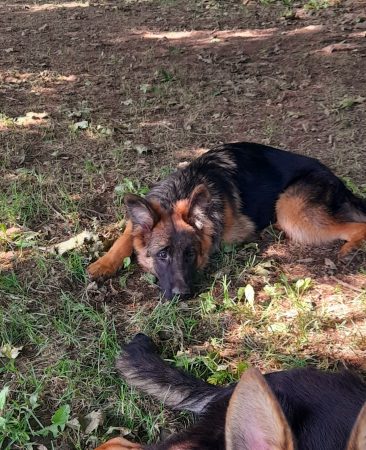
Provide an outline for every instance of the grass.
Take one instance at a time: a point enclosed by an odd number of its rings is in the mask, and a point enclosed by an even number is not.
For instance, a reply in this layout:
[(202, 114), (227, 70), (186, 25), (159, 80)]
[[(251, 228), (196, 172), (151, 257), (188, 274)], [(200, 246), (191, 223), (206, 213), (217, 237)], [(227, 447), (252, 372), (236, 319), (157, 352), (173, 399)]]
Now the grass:
[[(291, 279), (279, 269), (275, 261), (263, 258), (257, 244), (224, 246), (214, 259), (209, 270), (197, 281), (201, 292), (198, 298), (188, 302), (159, 300), (156, 304), (141, 305), (123, 317), (123, 326), (115, 315), (121, 305), (110, 306), (104, 301), (96, 305), (89, 290), (85, 269), (88, 260), (84, 254), (74, 251), (61, 258), (46, 256), (34, 249), (33, 257), (37, 270), (37, 278), (31, 273), (8, 271), (0, 275), (0, 297), (8, 300), (0, 303), (0, 320), (4, 325), (0, 331), (2, 354), (0, 372), (4, 386), (0, 395), (4, 399), (0, 414), (0, 435), (6, 448), (27, 448), (42, 443), (54, 448), (66, 440), (74, 449), (90, 448), (120, 431), (141, 442), (155, 442), (162, 427), (180, 427), (188, 421), (186, 415), (174, 416), (124, 384), (115, 372), (114, 365), (121, 343), (140, 330), (159, 342), (163, 356), (176, 365), (213, 384), (226, 384), (237, 380), (247, 367), (254, 365), (266, 370), (314, 365), (324, 368), (335, 368), (337, 364), (325, 358), (316, 359), (306, 348), (322, 340), (322, 333), (332, 325), (347, 333), (349, 323), (346, 317), (340, 325), (325, 308), (312, 304), (316, 281), (308, 277)], [(124, 290), (136, 279), (137, 265), (126, 259), (119, 281), (119, 289)], [(278, 234), (270, 227), (267, 233), (275, 247), (284, 245)], [(366, 297), (365, 293), (354, 298), (364, 308)], [(144, 285), (153, 285), (153, 281), (144, 274)], [(353, 345), (363, 345), (358, 334), (353, 341)], [(196, 346), (203, 343), (204, 347), (195, 351)], [(342, 295), (342, 289), (337, 287), (337, 295)], [(122, 331), (122, 339), (116, 323)]]
[[(75, 421), (79, 420), (77, 412), (82, 408), (88, 413), (96, 408), (101, 411), (107, 432), (108, 426), (117, 427), (124, 426), (128, 428), (137, 424), (146, 430), (145, 438), (154, 438), (156, 434), (151, 427), (164, 414), (156, 415), (146, 411), (143, 416), (139, 407), (142, 400), (115, 375), (114, 363), (119, 347), (114, 321), (105, 310), (98, 312), (87, 304), (76, 299), (70, 294), (64, 292), (57, 298), (54, 305), (45, 305), (30, 297), (22, 295), (24, 290), (10, 277), (5, 283), (2, 279), (2, 289), (12, 294), (16, 292), (20, 295), (7, 311), (1, 310), (2, 324), (1, 343), (21, 347), (21, 355), (14, 359), (6, 358), (0, 370), (0, 374), (4, 376), (7, 396), (1, 415), (4, 425), (0, 432), (6, 449), (14, 446), (29, 446), (33, 442), (41, 442), (39, 436), (47, 436), (53, 443), (51, 448), (57, 448), (57, 443), (66, 433), (75, 448), (85, 448), (86, 444), (95, 442), (96, 433), (100, 434), (101, 421), (93, 432), (87, 433), (80, 422), (75, 428)], [(54, 422), (53, 415), (67, 406), (69, 411), (67, 419), (57, 428), (47, 429)], [(22, 367), (26, 359), (26, 353), (32, 356), (33, 364), (25, 373)], [(44, 360), (48, 359), (48, 364), (44, 365)]]
[[(126, 217), (122, 198), (127, 191), (145, 196), (149, 187), (175, 170), (178, 162), (190, 160), (203, 148), (225, 141), (247, 140), (267, 142), (321, 159), (339, 174), (354, 193), (365, 195), (363, 161), (365, 136), (363, 87), (355, 74), (366, 69), (359, 52), (339, 52), (322, 64), (314, 49), (323, 47), (327, 31), (298, 40), (288, 32), (299, 25), (282, 19), (283, 10), (303, 5), (316, 15), (328, 1), (259, 1), (249, 6), (237, 1), (147, 1), (136, 16), (136, 0), (121, 7), (102, 4), (81, 10), (66, 7), (61, 18), (51, 8), (42, 12), (45, 21), (58, 36), (73, 36), (51, 41), (44, 32), (36, 32), (19, 47), (18, 29), (39, 30), (39, 12), (25, 12), (20, 18), (10, 5), (1, 12), (15, 24), (6, 31), (10, 49), (0, 63), (2, 88), (5, 92), (0, 119), (0, 449), (64, 448), (89, 449), (119, 433), (136, 442), (156, 442), (162, 429), (174, 432), (191, 420), (186, 415), (176, 415), (127, 386), (113, 369), (122, 344), (141, 331), (152, 336), (166, 360), (214, 384), (234, 382), (247, 367), (254, 366), (265, 372), (309, 365), (332, 371), (339, 366), (364, 367), (366, 307), (364, 249), (344, 263), (337, 260), (335, 248), (304, 249), (288, 243), (281, 233), (270, 227), (252, 244), (222, 247), (205, 272), (197, 275), (197, 296), (186, 302), (165, 302), (159, 295), (153, 276), (142, 274), (135, 260), (126, 260), (123, 269), (113, 279), (95, 283), (89, 281), (85, 270), (91, 256), (81, 248), (57, 258), (44, 249), (85, 229), (98, 232), (107, 241), (111, 241), (110, 225)], [(82, 38), (75, 27), (80, 14), (86, 24), (91, 19), (97, 34), (105, 31), (103, 48)], [(278, 29), (266, 38), (222, 38), (212, 30), (235, 32), (241, 29)], [(201, 32), (209, 38), (150, 39), (135, 32)], [(47, 120), (27, 126), (17, 120), (29, 111), (48, 112)], [(339, 33), (342, 12), (332, 18)], [(334, 262), (335, 270), (324, 264), (325, 257)], [(300, 28), (314, 24), (305, 17)], [(47, 47), (43, 60), (40, 49)]]
[[(11, 303), (0, 308), (1, 327), (0, 338), (3, 348), (19, 349), (19, 356), (1, 358), (0, 374), (4, 382), (3, 394), (6, 398), (1, 414), (0, 433), (6, 448), (31, 448), (32, 443), (48, 442), (51, 448), (55, 448), (66, 439), (76, 449), (86, 448), (118, 432), (128, 433), (134, 440), (155, 441), (161, 427), (171, 427), (179, 417), (174, 419), (160, 406), (143, 397), (125, 385), (115, 373), (114, 364), (121, 344), (114, 315), (105, 302), (96, 307), (90, 303), (85, 274), (85, 260), (80, 254), (72, 253), (59, 262), (61, 272), (75, 287), (75, 292), (59, 291), (50, 285), (47, 274), (54, 261), (40, 259), (39, 266), (44, 275), (35, 282), (31, 278), (20, 280), (14, 271), (0, 276), (0, 291)], [(241, 266), (240, 248), (223, 251), (221, 257), (230, 261), (237, 276), (215, 275), (210, 289), (200, 294), (199, 301), (195, 300), (185, 303), (178, 301), (166, 302), (162, 300), (152, 308), (148, 305), (130, 314), (124, 325), (123, 340), (141, 330), (159, 343), (165, 357), (175, 365), (215, 384), (225, 384), (235, 381), (248, 366), (260, 364), (261, 369), (299, 367), (311, 364), (333, 367), (325, 358), (320, 363), (305, 351), (329, 324), (329, 316), (312, 305), (313, 280), (305, 278), (290, 281), (283, 273), (272, 283), (266, 283), (267, 275), (262, 272), (263, 286), (259, 289), (248, 284), (241, 286), (241, 273), (235, 265)], [(231, 357), (225, 356), (234, 331), (238, 343), (232, 350)], [(253, 273), (264, 263), (258, 258), (245, 268)], [(194, 346), (205, 341), (205, 347), (197, 353)], [(134, 267), (127, 263), (126, 271), (133, 277)], [(97, 419), (90, 420), (90, 413), (96, 415)], [(93, 422), (92, 431), (88, 431), (88, 425)], [(45, 289), (49, 291), (46, 296), (42, 293)]]

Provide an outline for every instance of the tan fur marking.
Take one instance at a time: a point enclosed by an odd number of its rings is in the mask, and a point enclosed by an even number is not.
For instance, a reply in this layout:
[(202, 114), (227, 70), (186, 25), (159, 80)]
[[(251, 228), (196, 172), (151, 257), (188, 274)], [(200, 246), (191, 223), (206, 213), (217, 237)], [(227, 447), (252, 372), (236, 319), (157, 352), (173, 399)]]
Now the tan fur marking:
[(231, 205), (227, 202), (225, 202), (224, 213), (224, 230), (223, 239), (225, 243), (238, 243), (242, 242), (246, 240), (253, 234), (255, 230), (255, 226), (253, 222), (246, 216), (241, 214), (235, 214), (233, 209)]
[(111, 439), (106, 442), (100, 446), (99, 446), (94, 450), (123, 450), (138, 449), (142, 449), (141, 445), (133, 443), (121, 437), (118, 437)]
[(365, 403), (359, 414), (355, 424), (352, 431), (351, 436), (348, 443), (347, 450), (366, 450), (366, 403)]
[(341, 248), (340, 255), (344, 256), (353, 249), (361, 245), (362, 241), (366, 239), (366, 223), (343, 222), (339, 222), (320, 206), (310, 206), (307, 199), (298, 195), (296, 196), (285, 192), (280, 197), (276, 204), (277, 221), (280, 228), (293, 240), (302, 243), (315, 245), (333, 241), (338, 239), (348, 241)]
[(107, 253), (92, 264), (88, 266), (87, 270), (90, 276), (94, 278), (113, 275), (123, 263), (124, 258), (131, 256), (133, 249), (132, 222), (128, 221), (123, 233), (115, 242)]
[(189, 199), (183, 199), (185, 200), (180, 200), (176, 202), (173, 208), (173, 212), (171, 218), (173, 222), (176, 229), (179, 230), (184, 230), (194, 232), (194, 230), (192, 226), (187, 223), (187, 218), (189, 211)]
[(182, 217), (186, 219), (189, 211), (189, 199), (184, 199), (182, 200), (178, 200), (174, 205), (173, 210), (173, 214), (177, 214), (177, 215)]
[(231, 397), (226, 415), (225, 432), (226, 450), (235, 450), (263, 448), (277, 450), (293, 450), (294, 448), (291, 431), (283, 412), (276, 398), (264, 378), (257, 369), (247, 369), (242, 376)]
[[(137, 255), (138, 260), (141, 266), (147, 271), (154, 274), (153, 255), (163, 248), (169, 246), (170, 242), (171, 228), (171, 222), (170, 218), (161, 207), (159, 213), (160, 220), (155, 225), (153, 229), (149, 233), (138, 228), (134, 231), (133, 244), (134, 249)], [(156, 204), (153, 209), (157, 209)]]
[(208, 262), (212, 245), (212, 237), (204, 232), (201, 237), (200, 241), (201, 245), (200, 253), (198, 256), (197, 260), (197, 264), (198, 268), (202, 269)]
[(213, 233), (212, 224), (209, 220), (203, 221), (202, 226), (204, 227), (198, 233), (194, 227), (187, 223), (189, 210), (190, 206), (190, 199), (184, 199), (176, 202), (173, 209), (172, 220), (176, 229), (185, 230), (189, 232), (196, 233), (200, 240), (200, 250), (198, 256), (197, 262), (198, 268), (203, 268), (207, 264), (209, 257), (212, 245), (212, 237), (211, 237)]
[(153, 266), (153, 259), (147, 255), (147, 248), (146, 246), (144, 237), (142, 233), (140, 232), (134, 236), (133, 241), (134, 250), (135, 250), (137, 257), (139, 263), (144, 270), (148, 272), (154, 273)]

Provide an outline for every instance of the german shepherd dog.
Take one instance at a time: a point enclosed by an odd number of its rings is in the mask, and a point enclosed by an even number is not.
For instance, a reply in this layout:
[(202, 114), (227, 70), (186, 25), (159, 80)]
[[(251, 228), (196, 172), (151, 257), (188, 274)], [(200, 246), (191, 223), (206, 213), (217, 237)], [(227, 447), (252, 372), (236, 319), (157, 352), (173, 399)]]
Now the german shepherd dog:
[(212, 149), (152, 188), (145, 198), (131, 194), (126, 195), (125, 202), (129, 218), (124, 233), (105, 255), (87, 268), (92, 278), (112, 275), (122, 265), (123, 259), (135, 250), (140, 266), (157, 276), (161, 288), (167, 298), (177, 295), (186, 296), (190, 294), (193, 274), (207, 264), (210, 254), (218, 249), (221, 242), (232, 243), (247, 241), (254, 233), (273, 223), (294, 241), (306, 244), (320, 244), (340, 239), (347, 242), (340, 249), (340, 256), (344, 256), (366, 239), (366, 201), (357, 197), (325, 166), (315, 159), (255, 143), (233, 143)]
[(348, 371), (333, 373), (323, 372), (310, 368), (270, 373), (263, 376), (255, 369), (249, 369), (243, 374), (239, 384), (226, 387), (214, 386), (197, 379), (169, 365), (159, 357), (150, 338), (139, 333), (124, 349), (116, 364), (118, 370), (127, 383), (156, 398), (172, 408), (190, 411), (198, 415), (198, 421), (188, 429), (158, 444), (143, 446), (131, 443), (121, 438), (114, 438), (101, 446), (96, 450), (123, 450), (137, 448), (148, 450), (327, 450), (366, 450), (366, 385), (355, 375)]

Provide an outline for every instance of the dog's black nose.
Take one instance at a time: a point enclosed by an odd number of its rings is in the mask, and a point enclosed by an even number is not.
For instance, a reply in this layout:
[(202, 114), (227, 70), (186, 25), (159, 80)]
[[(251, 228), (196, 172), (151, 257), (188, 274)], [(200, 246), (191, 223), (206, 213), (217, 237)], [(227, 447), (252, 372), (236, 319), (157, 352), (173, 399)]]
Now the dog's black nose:
[(191, 293), (189, 288), (185, 286), (180, 287), (178, 286), (174, 286), (172, 290), (172, 297), (175, 296), (179, 296), (181, 300), (182, 299), (187, 299), (189, 298)]

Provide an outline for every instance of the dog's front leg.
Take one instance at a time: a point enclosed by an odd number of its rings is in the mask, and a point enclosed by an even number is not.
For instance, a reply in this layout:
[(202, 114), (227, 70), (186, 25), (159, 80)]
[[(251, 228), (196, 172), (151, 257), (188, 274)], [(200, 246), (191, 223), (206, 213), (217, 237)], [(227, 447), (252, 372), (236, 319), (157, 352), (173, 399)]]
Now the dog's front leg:
[(124, 232), (115, 242), (107, 253), (92, 264), (88, 266), (87, 270), (92, 279), (104, 276), (111, 276), (122, 266), (124, 258), (131, 256), (133, 249), (132, 222), (129, 220), (126, 225)]
[(121, 437), (117, 437), (108, 441), (97, 448), (94, 450), (123, 450), (142, 449), (141, 445), (133, 443)]

